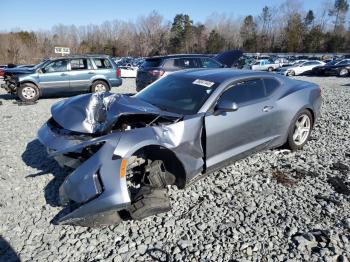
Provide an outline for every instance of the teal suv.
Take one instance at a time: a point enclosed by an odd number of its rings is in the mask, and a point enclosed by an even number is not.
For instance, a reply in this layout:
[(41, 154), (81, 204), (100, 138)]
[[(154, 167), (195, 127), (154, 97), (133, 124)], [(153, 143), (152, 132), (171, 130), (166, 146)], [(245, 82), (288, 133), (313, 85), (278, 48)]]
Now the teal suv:
[(107, 56), (76, 56), (72, 57), (65, 57), (46, 60), (26, 72), (4, 71), (4, 78), (5, 84), (0, 85), (10, 93), (15, 94), (23, 101), (30, 102), (35, 101), (44, 96), (64, 96), (72, 94), (91, 92), (102, 92), (109, 91), (113, 87), (117, 87), (122, 84), (122, 80), (120, 76), (120, 70), (112, 59)]

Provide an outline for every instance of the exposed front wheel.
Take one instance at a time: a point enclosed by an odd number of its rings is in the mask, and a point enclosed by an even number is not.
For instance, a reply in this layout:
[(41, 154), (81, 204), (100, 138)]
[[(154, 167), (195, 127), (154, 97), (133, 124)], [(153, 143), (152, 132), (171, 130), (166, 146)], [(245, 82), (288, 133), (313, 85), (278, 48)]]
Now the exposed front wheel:
[[(131, 198), (131, 205), (128, 211), (131, 217), (136, 220), (140, 220), (147, 217), (161, 213), (168, 212), (171, 208), (169, 197), (167, 191), (166, 186), (175, 183), (175, 177), (166, 170), (163, 161), (159, 160), (153, 160), (136, 158), (137, 165), (129, 170), (129, 167), (127, 176), (129, 193)], [(132, 167), (135, 164), (131, 163)]]
[(312, 130), (313, 122), (311, 113), (307, 110), (302, 111), (304, 112), (299, 113), (299, 114), (295, 119), (290, 128), (288, 133), (287, 146), (292, 150), (297, 150), (302, 149), (304, 145), (305, 145), (309, 138)]
[(294, 72), (293, 70), (289, 72), (288, 75), (291, 76), (295, 76), (295, 70)]
[(20, 99), (25, 102), (33, 102), (39, 99), (40, 94), (39, 91), (38, 87), (33, 84), (29, 83), (23, 83), (25, 84), (21, 84), (19, 88), (17, 90), (17, 94)]

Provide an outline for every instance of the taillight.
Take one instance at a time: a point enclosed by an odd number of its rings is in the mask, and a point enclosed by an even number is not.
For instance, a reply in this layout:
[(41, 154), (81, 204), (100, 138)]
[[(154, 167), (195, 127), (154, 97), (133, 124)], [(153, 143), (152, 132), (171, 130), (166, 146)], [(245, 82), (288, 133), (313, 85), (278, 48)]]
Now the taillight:
[(116, 73), (116, 77), (119, 78), (121, 77), (121, 69), (119, 68), (117, 68)]
[(0, 69), (0, 77), (4, 77), (4, 70)]
[(164, 76), (162, 75), (166, 72), (162, 70), (151, 70), (147, 73), (153, 77), (159, 77)]

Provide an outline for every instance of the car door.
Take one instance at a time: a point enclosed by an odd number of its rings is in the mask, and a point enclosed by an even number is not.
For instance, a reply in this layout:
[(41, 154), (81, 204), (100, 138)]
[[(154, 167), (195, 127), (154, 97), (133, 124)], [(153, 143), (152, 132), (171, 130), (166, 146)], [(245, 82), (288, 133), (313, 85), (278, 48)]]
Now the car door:
[(70, 92), (73, 93), (86, 92), (90, 91), (91, 83), (91, 78), (95, 75), (95, 71), (92, 66), (89, 58), (73, 58), (75, 59), (70, 59)]
[(224, 91), (220, 97), (218, 103), (222, 99), (237, 103), (238, 111), (215, 114), (215, 108), (212, 112), (208, 112), (205, 117), (206, 145), (206, 166), (209, 171), (221, 166), (222, 162), (235, 160), (243, 157), (253, 152), (266, 148), (272, 140), (276, 139), (279, 135), (280, 129), (278, 119), (281, 115), (273, 98), (273, 93), (278, 87), (279, 83), (274, 86), (269, 85), (267, 89), (263, 79), (258, 78), (244, 81), (234, 84)]
[(67, 59), (58, 59), (60, 60), (55, 60), (51, 62), (47, 65), (41, 69), (41, 71), (38, 76), (39, 78), (39, 87), (41, 90), (43, 95), (56, 95), (63, 94), (69, 92), (70, 84), (70, 78), (68, 70), (68, 63)]

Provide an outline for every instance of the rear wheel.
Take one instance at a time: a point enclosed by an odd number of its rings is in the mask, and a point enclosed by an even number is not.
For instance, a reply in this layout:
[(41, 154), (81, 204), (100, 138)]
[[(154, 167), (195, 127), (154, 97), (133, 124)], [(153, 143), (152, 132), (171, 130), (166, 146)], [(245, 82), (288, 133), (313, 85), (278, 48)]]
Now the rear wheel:
[(93, 83), (91, 88), (91, 92), (95, 93), (96, 92), (107, 92), (109, 91), (109, 87), (107, 83), (103, 81), (99, 80), (94, 82)]
[(298, 114), (298, 115), (295, 119), (289, 130), (288, 134), (287, 145), (291, 150), (297, 150), (302, 149), (308, 140), (312, 131), (313, 121), (310, 111), (306, 110), (305, 110)]
[(273, 67), (269, 67), (268, 70), (268, 72), (272, 72), (274, 70)]
[(344, 68), (340, 70), (338, 74), (340, 77), (343, 77), (348, 75), (349, 73), (350, 72), (346, 69)]
[(17, 94), (20, 99), (25, 102), (33, 102), (39, 99), (40, 94), (39, 91), (38, 87), (36, 85), (29, 83), (23, 83), (25, 84), (21, 84), (19, 88), (17, 90)]

